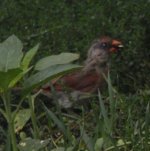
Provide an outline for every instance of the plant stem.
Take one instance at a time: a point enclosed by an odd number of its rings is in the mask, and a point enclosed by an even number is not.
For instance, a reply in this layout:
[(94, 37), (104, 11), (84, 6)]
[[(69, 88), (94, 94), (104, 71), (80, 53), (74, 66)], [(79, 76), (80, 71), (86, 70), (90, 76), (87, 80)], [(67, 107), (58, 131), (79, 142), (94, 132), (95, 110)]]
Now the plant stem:
[(11, 102), (9, 95), (10, 95), (9, 92), (5, 92), (7, 93), (4, 93), (2, 97), (3, 99), (4, 104), (7, 117), (8, 128), (10, 129), (8, 129), (10, 134), (12, 147), (13, 151), (18, 151), (17, 147), (17, 143), (14, 129), (14, 122), (12, 117), (11, 106), (10, 100)]
[(37, 128), (36, 116), (34, 110), (34, 96), (29, 96), (29, 103), (31, 114), (31, 119), (33, 127), (33, 132), (34, 130), (33, 134), (34, 132), (34, 138), (37, 138), (35, 139), (39, 138), (38, 127)]

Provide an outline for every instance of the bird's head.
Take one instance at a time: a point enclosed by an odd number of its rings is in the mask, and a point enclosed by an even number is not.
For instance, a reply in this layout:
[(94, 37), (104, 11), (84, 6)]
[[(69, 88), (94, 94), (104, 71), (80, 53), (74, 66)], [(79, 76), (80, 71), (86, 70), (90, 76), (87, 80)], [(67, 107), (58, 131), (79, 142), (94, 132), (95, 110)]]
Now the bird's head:
[(93, 42), (93, 43), (89, 50), (88, 55), (88, 60), (95, 60), (96, 63), (99, 64), (107, 63), (110, 55), (111, 53), (115, 52), (117, 53), (123, 46), (121, 42), (119, 40), (113, 39), (109, 37), (104, 36), (99, 39)]
[(118, 52), (123, 46), (122, 42), (116, 39), (113, 39), (109, 37), (105, 36), (101, 37), (101, 39), (100, 37), (99, 42), (101, 49), (105, 50), (111, 53), (114, 52)]

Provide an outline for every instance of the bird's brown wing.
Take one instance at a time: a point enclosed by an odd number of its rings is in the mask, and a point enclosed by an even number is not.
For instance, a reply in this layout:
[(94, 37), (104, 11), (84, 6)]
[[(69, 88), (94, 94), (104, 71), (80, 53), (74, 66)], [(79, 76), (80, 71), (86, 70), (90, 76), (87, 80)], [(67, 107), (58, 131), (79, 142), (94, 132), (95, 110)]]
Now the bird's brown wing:
[[(105, 81), (101, 73), (96, 72), (96, 70), (90, 70), (86, 72), (85, 73), (82, 69), (81, 71), (76, 71), (72, 73), (58, 78), (51, 81), (51, 82), (53, 86), (55, 91), (62, 91), (69, 90), (73, 91), (76, 90), (82, 92), (86, 92), (90, 93), (94, 92), (99, 88), (101, 89), (103, 87), (104, 81)], [(51, 89), (49, 85), (45, 85), (42, 89), (46, 91), (51, 91)], [(106, 70), (105, 72), (107, 73)]]
[[(96, 73), (88, 73), (85, 75), (81, 75), (77, 73), (72, 73), (74, 74), (67, 75), (61, 78), (57, 81), (56, 80), (54, 84), (53, 82), (53, 86), (55, 90), (56, 91), (73, 90), (75, 90), (83, 92), (91, 92), (95, 91), (95, 88), (98, 87), (98, 86), (100, 79), (99, 75)], [(42, 88), (46, 91), (51, 91), (51, 89), (49, 85), (45, 86)]]
[(77, 90), (83, 92), (92, 92), (96, 89), (95, 88), (99, 82), (100, 78), (100, 76), (95, 72), (91, 73), (93, 72), (89, 73), (88, 73), (81, 75), (83, 74), (77, 74), (79, 73), (68, 75), (69, 76), (64, 76), (62, 79), (63, 86), (64, 84), (65, 86), (74, 90)]

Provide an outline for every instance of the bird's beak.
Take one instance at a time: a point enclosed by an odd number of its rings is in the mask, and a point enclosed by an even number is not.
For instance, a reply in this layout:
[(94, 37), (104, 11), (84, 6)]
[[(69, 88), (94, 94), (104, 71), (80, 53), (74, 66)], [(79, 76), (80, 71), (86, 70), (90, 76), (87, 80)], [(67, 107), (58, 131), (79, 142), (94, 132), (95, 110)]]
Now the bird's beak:
[(120, 49), (124, 47), (122, 43), (122, 42), (119, 41), (114, 39), (113, 41), (112, 39), (112, 47), (110, 48), (110, 52), (116, 52)]

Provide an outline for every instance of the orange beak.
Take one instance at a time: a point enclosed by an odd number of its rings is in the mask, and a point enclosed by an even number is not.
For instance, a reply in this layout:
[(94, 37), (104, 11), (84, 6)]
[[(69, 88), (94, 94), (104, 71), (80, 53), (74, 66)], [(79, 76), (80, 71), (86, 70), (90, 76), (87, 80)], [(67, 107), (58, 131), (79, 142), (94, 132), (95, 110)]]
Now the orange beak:
[(123, 45), (120, 41), (114, 39), (113, 41), (112, 39), (112, 47), (110, 48), (110, 52), (117, 52), (121, 47), (122, 49)]

